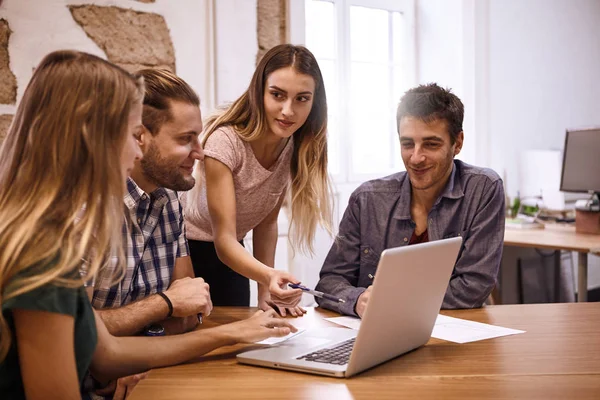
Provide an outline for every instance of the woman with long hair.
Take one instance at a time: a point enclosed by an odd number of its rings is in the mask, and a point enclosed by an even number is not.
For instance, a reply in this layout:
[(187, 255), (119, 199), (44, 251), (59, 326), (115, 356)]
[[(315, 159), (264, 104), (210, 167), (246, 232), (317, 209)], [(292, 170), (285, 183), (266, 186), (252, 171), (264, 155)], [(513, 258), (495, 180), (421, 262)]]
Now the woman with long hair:
[(258, 314), (248, 320), (174, 337), (154, 338), (116, 338), (109, 334), (101, 319), (94, 314), (82, 283), (92, 280), (101, 266), (115, 257), (122, 271), (125, 267), (122, 243), (123, 199), (126, 177), (141, 153), (134, 136), (141, 127), (143, 83), (125, 71), (93, 55), (72, 51), (58, 51), (47, 55), (36, 69), (20, 103), (0, 153), (0, 304), (0, 391), (3, 399), (80, 398), (80, 382), (88, 368), (95, 377), (103, 381), (189, 360), (217, 347), (242, 341), (252, 342), (289, 333), (290, 325), (275, 317), (275, 312)]
[[(249, 305), (249, 278), (258, 281), (258, 306), (264, 310), (276, 305), (283, 316), (287, 310), (294, 316), (301, 315), (304, 310), (297, 306), (302, 292), (298, 289), (285, 291), (285, 284), (298, 282), (291, 274), (273, 269), (278, 232), (277, 219), (282, 204), (289, 192), (291, 242), (295, 248), (311, 252), (316, 228), (319, 223), (331, 232), (331, 193), (327, 170), (327, 109), (324, 82), (317, 62), (311, 52), (304, 47), (285, 44), (274, 47), (266, 53), (257, 66), (247, 90), (224, 111), (208, 119), (202, 139), (205, 157), (195, 170), (197, 182), (202, 182), (184, 196), (188, 237), (195, 274), (203, 278), (210, 286), (213, 305)], [(242, 240), (251, 229), (253, 233), (253, 256), (244, 250)]]

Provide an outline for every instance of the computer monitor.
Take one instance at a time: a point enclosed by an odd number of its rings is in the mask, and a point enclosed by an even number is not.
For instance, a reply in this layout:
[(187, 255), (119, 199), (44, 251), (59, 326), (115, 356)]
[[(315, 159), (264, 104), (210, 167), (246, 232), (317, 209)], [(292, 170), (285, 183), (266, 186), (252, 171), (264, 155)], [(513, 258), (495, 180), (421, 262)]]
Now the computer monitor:
[(566, 192), (577, 192), (600, 193), (600, 128), (591, 128), (593, 129), (567, 130), (563, 155), (563, 159), (560, 190)]

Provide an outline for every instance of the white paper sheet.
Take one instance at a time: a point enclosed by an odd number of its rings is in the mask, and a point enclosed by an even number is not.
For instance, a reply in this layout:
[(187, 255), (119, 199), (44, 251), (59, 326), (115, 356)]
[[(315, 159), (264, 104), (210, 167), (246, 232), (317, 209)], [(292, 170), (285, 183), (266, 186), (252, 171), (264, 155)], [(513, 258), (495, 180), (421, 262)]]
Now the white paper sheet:
[[(525, 331), (507, 328), (476, 322), (446, 316), (439, 314), (432, 333), (432, 337), (457, 343), (464, 343), (504, 336), (525, 333)], [(344, 316), (342, 317), (324, 318), (331, 322), (357, 330), (359, 329), (362, 320), (356, 317)]]
[(350, 329), (358, 330), (360, 326), (361, 322), (361, 319), (356, 317), (348, 316), (343, 316), (341, 317), (337, 317), (325, 318), (325, 320), (347, 327), (352, 328)]
[(291, 333), (283, 337), (272, 337), (256, 343), (259, 344), (272, 345), (280, 343), (290, 339), (304, 332), (306, 330), (304, 329), (298, 329), (298, 331), (296, 332)]
[(442, 315), (438, 315), (432, 334), (432, 337), (457, 343), (466, 343), (481, 340), (516, 334), (525, 333), (525, 331), (507, 328), (455, 318)]

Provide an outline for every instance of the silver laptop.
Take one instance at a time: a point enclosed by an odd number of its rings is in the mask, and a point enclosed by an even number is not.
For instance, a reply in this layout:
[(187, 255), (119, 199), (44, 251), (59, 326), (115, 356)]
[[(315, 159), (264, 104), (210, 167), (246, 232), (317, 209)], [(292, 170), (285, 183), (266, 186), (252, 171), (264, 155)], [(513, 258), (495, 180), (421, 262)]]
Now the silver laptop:
[(310, 329), (295, 337), (272, 347), (248, 351), (237, 355), (238, 362), (247, 364), (338, 377), (349, 377), (421, 346), (428, 342), (438, 314), (461, 246), (462, 238), (458, 237), (420, 244), (389, 249), (382, 253), (375, 275), (371, 296), (358, 331), (345, 328), (318, 328)]

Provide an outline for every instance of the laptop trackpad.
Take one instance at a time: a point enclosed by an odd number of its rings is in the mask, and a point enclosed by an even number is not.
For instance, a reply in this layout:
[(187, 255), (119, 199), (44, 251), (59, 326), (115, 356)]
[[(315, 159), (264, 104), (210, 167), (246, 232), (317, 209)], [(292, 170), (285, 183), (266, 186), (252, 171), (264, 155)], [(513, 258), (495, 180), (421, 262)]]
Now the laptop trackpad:
[(301, 335), (293, 340), (288, 341), (287, 345), (294, 347), (299, 347), (310, 348), (325, 345), (331, 341), (331, 339), (322, 338), (318, 337), (309, 337)]
[(318, 328), (310, 329), (299, 335), (281, 344), (280, 346), (293, 347), (301, 347), (307, 349), (324, 346), (330, 343), (336, 343), (356, 336), (357, 332), (353, 330), (344, 328), (331, 328)]

